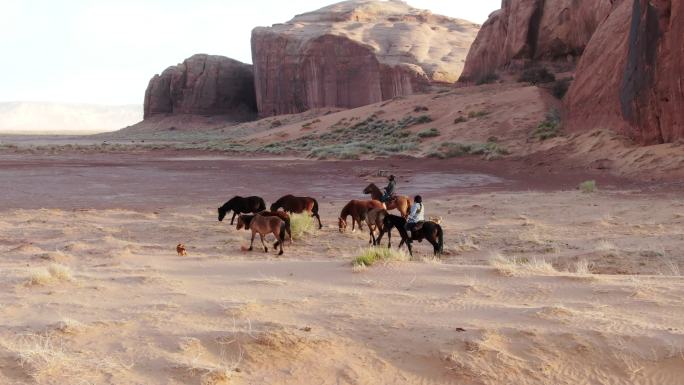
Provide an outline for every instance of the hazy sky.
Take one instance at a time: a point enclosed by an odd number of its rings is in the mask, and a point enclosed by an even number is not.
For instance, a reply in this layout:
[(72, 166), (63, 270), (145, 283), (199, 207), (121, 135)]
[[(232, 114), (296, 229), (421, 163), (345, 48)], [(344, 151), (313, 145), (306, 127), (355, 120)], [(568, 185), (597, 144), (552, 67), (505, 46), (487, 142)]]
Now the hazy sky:
[[(107, 104), (142, 104), (145, 87), (150, 77), (196, 53), (218, 54), (251, 63), (250, 40), (251, 28), (287, 21), (297, 14), (317, 9), (337, 1), (331, 0), (196, 0), (0, 0), (0, 101), (44, 101)], [(501, 0), (408, 0), (413, 7), (429, 9), (436, 13), (483, 23), (491, 12), (500, 7)]]

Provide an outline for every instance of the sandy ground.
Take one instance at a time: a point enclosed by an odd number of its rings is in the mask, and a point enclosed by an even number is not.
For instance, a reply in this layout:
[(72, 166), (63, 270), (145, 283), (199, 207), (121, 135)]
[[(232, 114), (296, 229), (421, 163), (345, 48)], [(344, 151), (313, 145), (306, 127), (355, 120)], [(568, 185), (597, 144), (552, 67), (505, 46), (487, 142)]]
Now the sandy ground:
[[(168, 153), (147, 157), (108, 154), (95, 159), (78, 155), (58, 157), (6, 155), (0, 159), (0, 253), (0, 384), (628, 384), (681, 384), (684, 373), (684, 197), (680, 191), (599, 178), (599, 191), (585, 194), (573, 188), (584, 176), (525, 178), (491, 170), (475, 174), (466, 163), (421, 163), (405, 160), (366, 162), (311, 162), (296, 160), (239, 160), (192, 155), (169, 159)], [(348, 199), (363, 197), (359, 192), (370, 181), (381, 182), (381, 170), (398, 173), (402, 192), (425, 194), (428, 214), (444, 217), (447, 253), (440, 261), (431, 257), (428, 245), (417, 245), (414, 261), (386, 263), (361, 270), (352, 268), (351, 261), (367, 244), (367, 232), (340, 234), (336, 227), (337, 212)], [(292, 190), (320, 197), (324, 229), (285, 247), (285, 255), (242, 252), (250, 236), (216, 220), (216, 207), (235, 193), (259, 192), (269, 201)], [(181, 258), (174, 253), (177, 242), (186, 243), (189, 255)]]

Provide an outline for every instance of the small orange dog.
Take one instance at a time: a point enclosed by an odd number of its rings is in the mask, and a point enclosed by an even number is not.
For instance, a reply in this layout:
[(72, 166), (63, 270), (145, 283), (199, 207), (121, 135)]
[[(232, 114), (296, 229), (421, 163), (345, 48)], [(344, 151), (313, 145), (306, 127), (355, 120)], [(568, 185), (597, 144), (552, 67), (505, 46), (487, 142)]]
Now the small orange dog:
[(176, 248), (176, 250), (179, 256), (187, 256), (187, 253), (185, 245), (181, 243), (179, 243)]

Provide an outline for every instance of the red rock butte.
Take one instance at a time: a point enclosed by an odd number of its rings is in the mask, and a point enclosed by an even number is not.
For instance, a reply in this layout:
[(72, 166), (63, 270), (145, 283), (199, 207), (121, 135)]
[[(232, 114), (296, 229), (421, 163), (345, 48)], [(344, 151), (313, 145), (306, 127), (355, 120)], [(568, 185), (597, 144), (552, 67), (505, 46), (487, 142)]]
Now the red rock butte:
[(433, 14), (428, 11), (412, 8), (402, 1), (355, 0), (338, 3), (313, 12), (299, 15), (287, 23), (255, 28), (252, 34), (252, 51), (258, 108), (261, 116), (297, 113), (314, 108), (329, 107), (353, 108), (414, 93), (426, 89), (434, 82), (454, 83), (460, 76), (468, 50), (479, 29), (478, 24)]
[(176, 115), (180, 114), (213, 116), (220, 115), (230, 116), (238, 120), (247, 119), (256, 116), (256, 101), (254, 93), (252, 66), (221, 56), (198, 54), (187, 59), (181, 64), (167, 68), (161, 75), (155, 75), (150, 81), (145, 94), (144, 111), (145, 120), (155, 115)]
[(567, 115), (566, 128), (576, 131), (604, 128), (610, 128), (628, 136), (641, 144), (671, 143), (684, 138), (684, 45), (682, 41), (684, 34), (684, 0), (649, 1), (645, 0), (624, 0), (596, 32), (578, 66), (575, 80), (565, 100)]
[(461, 79), (462, 82), (473, 82), (501, 70), (519, 70), (533, 62), (540, 61), (573, 65), (580, 57), (597, 28), (610, 13), (613, 8), (614, 0), (503, 0), (501, 9), (492, 13), (487, 21), (482, 27), (468, 55)]

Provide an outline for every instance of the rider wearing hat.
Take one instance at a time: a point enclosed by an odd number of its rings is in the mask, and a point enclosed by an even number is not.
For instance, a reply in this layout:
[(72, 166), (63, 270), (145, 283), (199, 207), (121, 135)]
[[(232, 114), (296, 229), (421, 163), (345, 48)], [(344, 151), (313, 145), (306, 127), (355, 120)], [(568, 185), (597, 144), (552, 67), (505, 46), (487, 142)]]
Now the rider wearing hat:
[(388, 179), (390, 181), (385, 189), (385, 192), (381, 199), (381, 202), (384, 203), (389, 202), (392, 198), (395, 192), (396, 188), (396, 179), (394, 175), (390, 175)]

